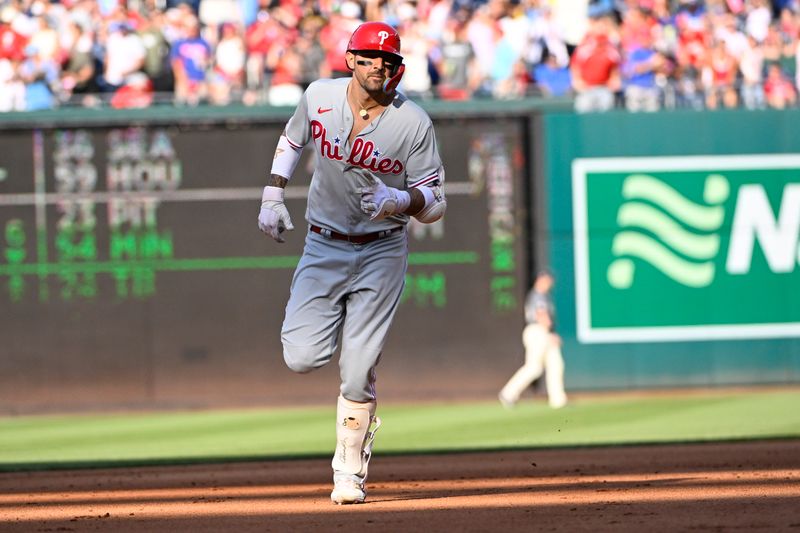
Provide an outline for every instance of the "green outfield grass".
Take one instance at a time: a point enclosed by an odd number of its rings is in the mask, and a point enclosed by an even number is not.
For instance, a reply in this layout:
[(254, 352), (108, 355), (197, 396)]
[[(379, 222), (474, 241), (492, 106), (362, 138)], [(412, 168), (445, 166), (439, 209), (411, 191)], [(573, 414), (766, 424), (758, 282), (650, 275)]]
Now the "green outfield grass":
[[(445, 404), (382, 404), (378, 413), (384, 421), (377, 440), (376, 455), (405, 453), (626, 444), (800, 437), (800, 389), (729, 392), (716, 391), (650, 395), (574, 395), (572, 404), (561, 410), (550, 410), (541, 399), (525, 400), (513, 410), (505, 410), (496, 402)], [(0, 417), (0, 471), (77, 467), (160, 464), (304, 457), (326, 457), (331, 453), (334, 437), (334, 406), (323, 408), (261, 409), (90, 415)]]

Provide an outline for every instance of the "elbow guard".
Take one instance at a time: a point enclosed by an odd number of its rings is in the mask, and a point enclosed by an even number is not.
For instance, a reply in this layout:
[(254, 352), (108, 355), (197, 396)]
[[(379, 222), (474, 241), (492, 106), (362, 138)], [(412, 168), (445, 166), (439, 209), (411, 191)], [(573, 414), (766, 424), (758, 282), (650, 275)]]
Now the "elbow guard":
[(285, 135), (281, 135), (278, 142), (273, 161), (271, 173), (285, 178), (290, 179), (299, 161), (302, 151), (302, 147), (291, 142)]
[(425, 204), (421, 211), (414, 215), (414, 218), (423, 223), (432, 223), (440, 219), (444, 214), (446, 210), (447, 204), (442, 185), (438, 185), (433, 187), (423, 186), (419, 188), (425, 199)]

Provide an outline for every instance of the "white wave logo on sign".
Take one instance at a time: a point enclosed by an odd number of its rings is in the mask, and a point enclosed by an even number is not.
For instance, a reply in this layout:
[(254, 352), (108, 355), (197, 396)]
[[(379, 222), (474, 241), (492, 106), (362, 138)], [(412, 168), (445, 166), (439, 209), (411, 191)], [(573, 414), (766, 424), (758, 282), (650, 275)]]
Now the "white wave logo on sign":
[[(625, 199), (618, 212), (617, 221), (622, 230), (613, 238), (612, 251), (618, 258), (608, 267), (608, 281), (613, 287), (622, 289), (632, 286), (635, 273), (635, 262), (630, 258), (637, 258), (647, 262), (675, 281), (684, 285), (698, 288), (709, 285), (713, 281), (715, 270), (714, 259), (719, 252), (720, 244), (719, 230), (724, 220), (724, 210), (722, 206), (729, 196), (730, 188), (727, 180), (724, 176), (713, 174), (706, 178), (704, 189), (704, 199), (708, 205), (695, 203), (667, 184), (653, 177), (642, 174), (634, 174), (625, 179), (622, 194)], [(684, 226), (695, 230), (689, 232)]]

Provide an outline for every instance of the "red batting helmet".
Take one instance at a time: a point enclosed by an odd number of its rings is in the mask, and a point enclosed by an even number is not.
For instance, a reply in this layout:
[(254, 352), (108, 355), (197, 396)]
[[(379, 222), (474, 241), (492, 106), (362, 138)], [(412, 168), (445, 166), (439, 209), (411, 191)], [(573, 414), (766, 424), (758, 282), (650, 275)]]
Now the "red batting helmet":
[(347, 52), (368, 51), (379, 51), (388, 53), (397, 57), (398, 64), (393, 72), (391, 77), (384, 82), (383, 91), (388, 94), (393, 93), (403, 75), (405, 67), (402, 63), (400, 36), (392, 26), (382, 22), (367, 22), (358, 26), (351, 36), (347, 48)]
[(386, 52), (400, 57), (401, 44), (399, 35), (395, 29), (391, 26), (382, 22), (367, 22), (358, 26), (351, 36), (348, 44), (347, 51), (373, 50)]

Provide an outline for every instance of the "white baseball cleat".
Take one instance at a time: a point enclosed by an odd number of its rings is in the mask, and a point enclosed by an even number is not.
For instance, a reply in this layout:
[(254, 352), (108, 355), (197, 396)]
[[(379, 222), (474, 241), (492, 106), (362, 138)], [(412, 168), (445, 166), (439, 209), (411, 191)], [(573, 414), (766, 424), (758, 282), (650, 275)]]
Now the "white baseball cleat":
[(558, 396), (549, 399), (549, 404), (551, 408), (556, 409), (564, 408), (567, 404), (567, 396)]
[(356, 475), (338, 472), (334, 472), (334, 488), (331, 494), (331, 501), (337, 504), (346, 504), (363, 503), (366, 498), (366, 492), (364, 480), (360, 477)]
[(498, 399), (503, 407), (507, 409), (511, 409), (515, 406), (515, 402), (511, 400), (504, 396), (502, 392), (498, 394)]

